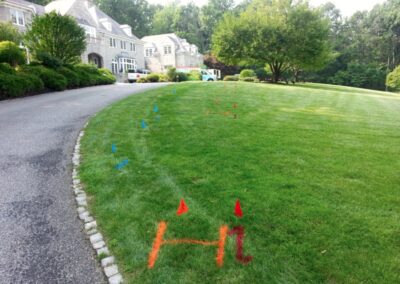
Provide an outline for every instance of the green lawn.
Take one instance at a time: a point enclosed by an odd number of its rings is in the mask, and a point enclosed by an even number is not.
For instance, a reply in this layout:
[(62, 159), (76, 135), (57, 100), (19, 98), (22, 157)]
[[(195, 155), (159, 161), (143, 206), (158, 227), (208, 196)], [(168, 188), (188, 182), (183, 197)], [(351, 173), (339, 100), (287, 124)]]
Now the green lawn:
[[(183, 83), (133, 96), (106, 109), (91, 120), (82, 143), (83, 160), (80, 175), (91, 198), (90, 206), (127, 282), (142, 283), (400, 283), (400, 95), (341, 87), (310, 84), (299, 86), (288, 86), (247, 83), (215, 83)], [(245, 228), (244, 255), (253, 255), (253, 261), (244, 266), (235, 259), (236, 237), (227, 237), (223, 268), (216, 267), (216, 247), (184, 244), (162, 246), (153, 270), (146, 266), (160, 220), (169, 223), (164, 239), (188, 238), (211, 241), (219, 240), (219, 227), (225, 224), (231, 229), (240, 225)], [(181, 197), (185, 199), (190, 211), (180, 217), (176, 213)], [(233, 213), (237, 198), (242, 202), (243, 218), (237, 218)], [(120, 171), (115, 169), (115, 164), (129, 158), (129, 164)], [(110, 153), (113, 142), (117, 147), (117, 153)], [(140, 128), (142, 119), (146, 121), (147, 129)], [(153, 112), (155, 102), (159, 109), (158, 114)]]

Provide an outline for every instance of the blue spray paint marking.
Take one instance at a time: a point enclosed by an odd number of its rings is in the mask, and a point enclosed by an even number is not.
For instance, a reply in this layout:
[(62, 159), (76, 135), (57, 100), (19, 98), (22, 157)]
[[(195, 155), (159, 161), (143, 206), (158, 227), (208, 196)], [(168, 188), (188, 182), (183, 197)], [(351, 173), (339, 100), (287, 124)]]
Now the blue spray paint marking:
[(127, 160), (122, 161), (121, 163), (117, 164), (115, 168), (118, 170), (122, 170), (121, 169), (128, 165), (129, 160), (125, 159)]
[(159, 109), (157, 104), (154, 104), (153, 111), (156, 113), (158, 113)]
[(141, 125), (142, 129), (146, 129), (147, 127), (147, 125), (144, 119), (143, 119), (141, 123)]
[(117, 149), (116, 145), (114, 144), (112, 144), (111, 149), (112, 153), (116, 153)]
[(156, 121), (160, 121), (161, 116), (159, 115), (158, 115), (155, 117)]

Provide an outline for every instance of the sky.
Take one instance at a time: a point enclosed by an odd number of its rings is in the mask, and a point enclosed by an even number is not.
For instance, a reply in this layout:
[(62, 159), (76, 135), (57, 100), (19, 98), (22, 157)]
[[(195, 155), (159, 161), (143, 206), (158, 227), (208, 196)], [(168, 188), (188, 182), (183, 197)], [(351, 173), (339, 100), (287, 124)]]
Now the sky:
[[(329, 0), (331, 1), (325, 0), (310, 0), (311, 5), (319, 5), (328, 2), (332, 2), (338, 8), (342, 11), (342, 15), (346, 16), (350, 16), (357, 11), (362, 10), (370, 10), (375, 6), (373, 5), (379, 4), (384, 2), (384, 0)], [(147, 1), (153, 4), (167, 4), (175, 1), (173, 0), (149, 0)], [(208, 0), (194, 0), (195, 3), (200, 6), (206, 4)], [(192, 0), (180, 0), (181, 3), (184, 4), (188, 3)], [(238, 3), (241, 0), (237, 0)]]

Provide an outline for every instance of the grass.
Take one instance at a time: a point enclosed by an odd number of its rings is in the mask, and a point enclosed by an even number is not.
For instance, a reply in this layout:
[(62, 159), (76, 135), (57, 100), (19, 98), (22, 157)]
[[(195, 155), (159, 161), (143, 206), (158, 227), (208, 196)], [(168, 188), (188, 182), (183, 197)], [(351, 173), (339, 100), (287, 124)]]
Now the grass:
[[(133, 96), (106, 109), (91, 120), (83, 140), (83, 159), (81, 177), (91, 197), (90, 206), (128, 283), (400, 283), (400, 277), (400, 95), (334, 86), (310, 84), (291, 86), (228, 82), (222, 83), (183, 83)], [(202, 240), (218, 240), (218, 227), (225, 224), (232, 228), (240, 224), (245, 227), (244, 253), (255, 257), (249, 265), (242, 265), (235, 260), (235, 238), (228, 237), (224, 267), (217, 268), (215, 262), (216, 248), (191, 245), (163, 246), (153, 270), (147, 269), (147, 259), (161, 219), (169, 223), (165, 238), (192, 238)], [(181, 198), (185, 199), (190, 211), (179, 218), (176, 213)], [(233, 215), (236, 199), (241, 200), (244, 217), (239, 219)], [(129, 164), (119, 172), (115, 168), (115, 164), (129, 158)], [(149, 125), (147, 129), (140, 128), (142, 118)], [(113, 142), (117, 147), (117, 153), (110, 153)], [(159, 114), (152, 112), (155, 102), (159, 108)]]

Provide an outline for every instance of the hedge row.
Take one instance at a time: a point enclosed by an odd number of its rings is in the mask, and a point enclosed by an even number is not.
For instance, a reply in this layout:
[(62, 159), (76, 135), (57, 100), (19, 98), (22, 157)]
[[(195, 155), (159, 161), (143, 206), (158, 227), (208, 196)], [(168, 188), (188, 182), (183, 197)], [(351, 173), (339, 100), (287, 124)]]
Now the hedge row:
[(116, 80), (110, 71), (106, 69), (99, 69), (92, 65), (84, 64), (80, 64), (72, 66), (65, 66), (54, 69), (48, 68), (38, 64), (24, 65), (15, 69), (6, 63), (0, 63), (0, 99), (10, 98), (40, 93), (48, 91), (60, 91), (73, 88), (98, 85), (113, 84)]

